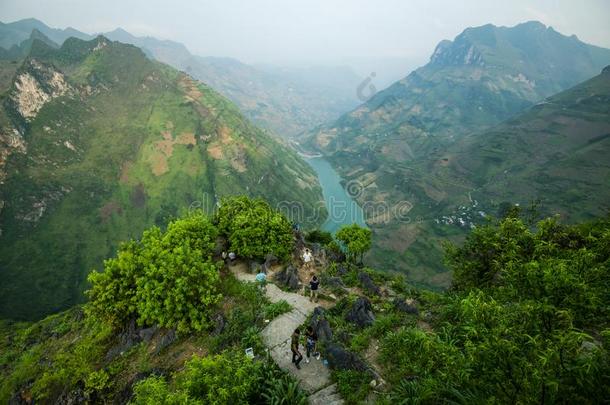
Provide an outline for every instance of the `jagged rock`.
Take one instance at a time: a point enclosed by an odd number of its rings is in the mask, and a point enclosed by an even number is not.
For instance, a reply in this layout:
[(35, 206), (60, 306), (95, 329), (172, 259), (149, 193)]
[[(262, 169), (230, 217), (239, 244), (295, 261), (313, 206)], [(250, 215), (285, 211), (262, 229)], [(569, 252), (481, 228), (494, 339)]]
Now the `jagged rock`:
[(107, 353), (105, 358), (107, 362), (111, 361), (116, 357), (122, 354), (130, 349), (142, 340), (138, 333), (135, 320), (131, 320), (127, 327), (123, 332), (119, 334), (118, 339), (118, 343), (110, 348)]
[(158, 328), (157, 326), (141, 329), (138, 333), (138, 335), (142, 341), (147, 342), (151, 341)]
[(171, 329), (162, 337), (154, 352), (155, 355), (159, 354), (161, 351), (170, 345), (175, 341), (177, 340), (176, 330), (172, 329)]
[(349, 271), (347, 267), (345, 266), (340, 265), (337, 269), (337, 274), (338, 276), (342, 276), (346, 275)]
[(259, 262), (255, 261), (250, 261), (249, 266), (249, 272), (253, 274), (257, 274), (260, 270), (261, 269), (261, 265)]
[(393, 302), (394, 308), (398, 310), (399, 311), (411, 314), (418, 315), (419, 311), (416, 305), (416, 301), (411, 299), (407, 300), (398, 297), (393, 300)]
[(370, 293), (379, 296), (381, 295), (381, 291), (379, 287), (375, 284), (369, 275), (365, 272), (359, 272), (358, 277), (359, 280), (363, 288)]
[(345, 288), (345, 285), (340, 277), (330, 277), (323, 280), (325, 286), (332, 288)]
[(277, 264), (278, 262), (279, 264), (279, 260), (275, 255), (271, 254), (267, 254), (265, 258), (265, 261), (263, 265), (265, 271), (268, 272), (271, 268), (272, 266)]
[(294, 250), (294, 254), (298, 257), (300, 257), (306, 243), (302, 232), (296, 229), (293, 233), (295, 239)]
[(323, 343), (331, 341), (333, 336), (332, 331), (330, 325), (328, 321), (325, 317), (325, 309), (322, 307), (316, 307), (313, 312), (310, 322), (310, 324), (317, 335), (320, 343)]
[(276, 274), (274, 278), (276, 282), (280, 284), (288, 287), (293, 290), (298, 290), (300, 283), (298, 275), (298, 270), (291, 264), (284, 269)]
[(84, 384), (81, 382), (77, 388), (69, 392), (63, 394), (53, 403), (64, 405), (73, 405), (86, 403), (91, 402), (87, 400), (89, 399), (84, 390)]
[(330, 368), (336, 370), (352, 370), (363, 371), (367, 370), (366, 364), (355, 354), (345, 349), (337, 343), (328, 343), (326, 346), (326, 356)]
[(226, 321), (223, 315), (219, 313), (214, 317), (215, 327), (212, 333), (213, 336), (217, 336), (221, 334), (224, 329), (226, 325)]
[(361, 327), (371, 326), (375, 320), (375, 317), (372, 311), (372, 306), (369, 300), (365, 297), (359, 297), (354, 303), (352, 307), (345, 317), (346, 320), (355, 324)]
[(334, 262), (339, 263), (345, 262), (346, 258), (345, 254), (339, 251), (337, 251), (330, 249), (325, 249), (327, 258), (330, 262)]

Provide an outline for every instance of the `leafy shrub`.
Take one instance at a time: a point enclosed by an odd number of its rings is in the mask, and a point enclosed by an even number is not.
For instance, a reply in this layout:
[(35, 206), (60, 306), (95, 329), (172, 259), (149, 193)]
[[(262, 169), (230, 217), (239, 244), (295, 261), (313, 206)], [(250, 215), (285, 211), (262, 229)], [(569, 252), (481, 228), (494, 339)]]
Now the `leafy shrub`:
[(138, 382), (134, 386), (134, 399), (129, 403), (136, 405), (166, 404), (170, 405), (199, 404), (204, 404), (204, 401), (190, 398), (186, 392), (181, 390), (175, 391), (171, 391), (167, 383), (163, 377), (157, 376), (152, 376)]
[(313, 243), (317, 243), (323, 245), (327, 245), (333, 242), (333, 238), (330, 232), (323, 231), (319, 229), (315, 229), (307, 233), (305, 236), (306, 241)]
[(372, 239), (372, 233), (370, 229), (361, 227), (355, 223), (351, 225), (343, 226), (336, 234), (336, 238), (344, 245), (346, 250), (348, 261), (355, 262), (357, 257), (359, 258), (359, 262), (362, 262), (363, 256), (371, 247)]
[(138, 383), (134, 388), (135, 404), (241, 404), (307, 404), (307, 398), (294, 379), (277, 367), (269, 357), (264, 361), (253, 361), (240, 352), (225, 352), (219, 355), (204, 357), (194, 357), (187, 362), (184, 370), (176, 373), (173, 383), (169, 385), (162, 377), (152, 376)]
[(269, 382), (262, 396), (265, 400), (266, 404), (271, 405), (304, 405), (308, 403), (306, 394), (300, 389), (297, 381), (287, 375), (281, 376), (283, 377), (275, 378)]
[(227, 236), (232, 250), (239, 256), (250, 258), (264, 259), (267, 254), (273, 254), (279, 258), (286, 259), (290, 256), (293, 244), (293, 237), (291, 224), (280, 212), (273, 210), (267, 202), (261, 199), (251, 199), (244, 196), (223, 199), (214, 219), (221, 233)]
[(368, 373), (354, 370), (336, 370), (338, 371), (333, 371), (332, 376), (337, 385), (337, 390), (345, 401), (349, 404), (355, 404), (362, 403), (366, 398), (371, 388), (369, 384), (372, 378)]
[(284, 300), (280, 300), (279, 302), (267, 304), (264, 308), (265, 319), (269, 319), (270, 320), (275, 318), (278, 316), (291, 311), (293, 309), (288, 302)]
[(195, 357), (187, 363), (185, 371), (179, 378), (179, 385), (183, 386), (188, 393), (189, 397), (201, 399), (210, 404), (248, 404), (248, 399), (257, 388), (256, 384), (262, 363), (252, 361), (242, 353), (228, 352), (220, 355), (203, 357)]
[(221, 296), (218, 292), (219, 276), (217, 266), (211, 262), (210, 255), (214, 247), (217, 233), (207, 218), (202, 215), (196, 215), (171, 222), (164, 234), (155, 226), (144, 233), (140, 242), (132, 241), (122, 245), (116, 257), (106, 261), (104, 273), (92, 272), (88, 278), (92, 286), (87, 295), (91, 298), (86, 307), (87, 313), (118, 327), (125, 325), (131, 318), (136, 318), (140, 324), (153, 324), (176, 329), (180, 332), (199, 331), (207, 327), (211, 308), (220, 300)]

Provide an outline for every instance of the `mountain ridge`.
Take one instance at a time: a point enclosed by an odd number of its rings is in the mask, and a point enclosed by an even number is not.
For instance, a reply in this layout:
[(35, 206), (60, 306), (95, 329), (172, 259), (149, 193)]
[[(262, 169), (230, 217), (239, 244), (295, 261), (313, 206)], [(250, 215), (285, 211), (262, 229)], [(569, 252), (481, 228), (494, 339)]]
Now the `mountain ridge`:
[(58, 50), (35, 38), (30, 54), (17, 70), (0, 109), (0, 153), (3, 176), (0, 188), (1, 212), (0, 274), (12, 282), (1, 285), (0, 315), (18, 318), (35, 318), (67, 307), (82, 300), (86, 273), (115, 251), (118, 241), (131, 237), (152, 224), (164, 225), (168, 219), (188, 210), (213, 211), (222, 196), (241, 194), (266, 197), (273, 205), (301, 202), (299, 223), (313, 217), (323, 205), (321, 191), (313, 170), (293, 152), (250, 123), (232, 103), (207, 86), (168, 66), (151, 60), (139, 48), (99, 37), (89, 41), (69, 38)]

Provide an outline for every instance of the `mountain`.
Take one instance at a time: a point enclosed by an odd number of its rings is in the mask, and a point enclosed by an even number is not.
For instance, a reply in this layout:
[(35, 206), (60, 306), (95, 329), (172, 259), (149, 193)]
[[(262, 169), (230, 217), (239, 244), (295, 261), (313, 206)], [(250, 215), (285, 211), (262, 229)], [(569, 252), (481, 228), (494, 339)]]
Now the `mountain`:
[(272, 131), (283, 138), (296, 137), (311, 128), (333, 120), (358, 104), (356, 89), (361, 80), (348, 68), (330, 68), (322, 67), (300, 68), (272, 68), (268, 66), (259, 68), (244, 64), (232, 58), (194, 57), (183, 64), (183, 70), (213, 87), (234, 101), (255, 123)]
[[(453, 41), (443, 41), (436, 48), (429, 63), (373, 97), (362, 105), (330, 125), (320, 127), (309, 137), (309, 145), (325, 154), (355, 193), (355, 197), (365, 208), (368, 223), (376, 233), (376, 242), (370, 259), (384, 267), (405, 270), (418, 282), (447, 286), (450, 276), (442, 270), (440, 249), (434, 248), (437, 239), (429, 237), (426, 221), (432, 221), (445, 210), (454, 205), (450, 196), (463, 195), (473, 190), (471, 179), (463, 176), (456, 178), (445, 170), (430, 170), (437, 165), (451, 164), (451, 156), (446, 156), (449, 148), (471, 133), (480, 132), (514, 116), (551, 95), (592, 77), (610, 62), (610, 50), (585, 44), (573, 36), (565, 36), (537, 22), (530, 22), (508, 28), (489, 25), (467, 29)], [(460, 238), (463, 232), (442, 230), (446, 237)], [(458, 155), (461, 160), (468, 160), (472, 155)], [(518, 193), (520, 190), (506, 189), (506, 193)], [(469, 151), (475, 156), (482, 151), (475, 149)], [(506, 142), (519, 142), (511, 137)]]
[[(112, 40), (138, 46), (150, 57), (186, 72), (195, 78), (206, 83), (236, 103), (245, 114), (258, 125), (270, 130), (283, 138), (294, 137), (313, 127), (333, 120), (358, 105), (357, 88), (362, 79), (347, 67), (321, 67), (281, 68), (268, 66), (256, 67), (231, 58), (203, 57), (191, 54), (183, 44), (174, 41), (134, 36), (120, 27), (113, 31), (101, 34)], [(28, 19), (6, 24), (0, 23), (0, 48), (8, 49), (28, 39), (32, 30), (38, 30), (57, 44), (61, 44), (68, 38), (93, 39), (91, 35), (69, 28), (64, 30), (51, 28), (36, 19)]]
[(550, 97), (523, 113), (487, 131), (468, 135), (446, 151), (446, 164), (435, 166), (449, 172), (453, 179), (467, 178), (474, 186), (471, 194), (485, 207), (492, 207), (503, 202), (518, 203), (523, 206), (532, 201), (539, 201), (545, 214), (558, 213), (572, 222), (587, 220), (607, 214), (610, 210), (610, 161), (607, 157), (610, 153), (610, 65), (597, 76), (566, 91)]
[(308, 165), (293, 152), (250, 123), (232, 103), (207, 86), (179, 71), (148, 58), (139, 48), (99, 37), (89, 42), (69, 37), (58, 50), (35, 38), (28, 57), (10, 65), (14, 74), (3, 92), (0, 113), (0, 246), (0, 317), (34, 318), (65, 308), (81, 300), (86, 274), (114, 252), (119, 241), (133, 237), (152, 224), (164, 225), (168, 218), (190, 210), (212, 211), (222, 196), (240, 194), (263, 196), (276, 207), (299, 201), (300, 215), (310, 215), (320, 206), (322, 195), (315, 174)]
[(0, 47), (9, 49), (14, 45), (18, 45), (29, 38), (33, 30), (37, 30), (52, 41), (58, 44), (62, 44), (68, 38), (73, 37), (85, 40), (93, 39), (93, 36), (84, 33), (69, 27), (65, 29), (60, 29), (52, 28), (37, 19), (29, 18), (10, 23), (4, 23), (0, 22)]
[(120, 28), (103, 35), (113, 40), (136, 45), (141, 48), (151, 57), (183, 71), (209, 85), (236, 103), (245, 114), (258, 125), (272, 131), (277, 135), (285, 138), (297, 136), (309, 129), (335, 119), (358, 104), (356, 89), (361, 79), (346, 67), (314, 67), (292, 68), (268, 66), (252, 66), (232, 58), (220, 57), (204, 57), (192, 55), (183, 44), (172, 41), (165, 41), (150, 37), (137, 37)]

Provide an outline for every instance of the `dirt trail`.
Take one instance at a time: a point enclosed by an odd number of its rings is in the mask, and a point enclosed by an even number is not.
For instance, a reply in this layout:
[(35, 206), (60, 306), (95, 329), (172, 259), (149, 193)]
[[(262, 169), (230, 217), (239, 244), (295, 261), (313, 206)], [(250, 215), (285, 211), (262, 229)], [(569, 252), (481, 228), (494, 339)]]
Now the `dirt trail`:
[[(290, 348), (290, 337), (294, 330), (301, 325), (319, 304), (310, 302), (308, 298), (296, 293), (282, 291), (275, 284), (267, 283), (266, 296), (271, 302), (286, 301), (291, 305), (292, 310), (272, 320), (261, 333), (264, 343), (277, 365), (297, 379), (302, 389), (310, 394), (309, 400), (311, 404), (328, 404), (339, 405), (343, 403), (336, 392), (336, 386), (331, 384), (329, 367), (323, 365), (323, 359), (317, 361), (315, 357), (311, 357), (310, 362), (306, 363), (305, 348), (301, 346), (300, 350), (304, 357), (299, 371), (292, 363), (292, 354)], [(247, 272), (247, 266), (243, 263), (237, 263), (229, 268), (240, 281), (255, 282), (255, 275)]]

